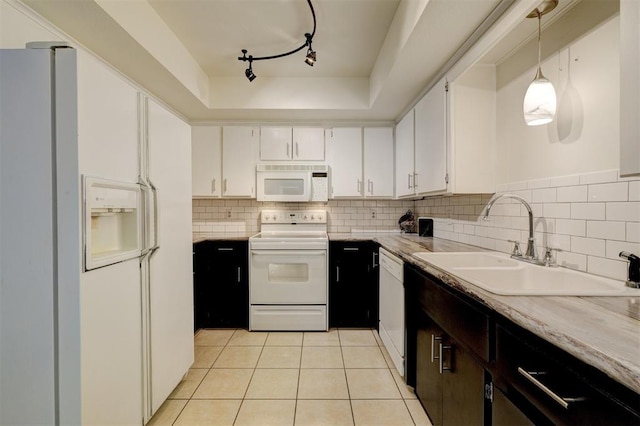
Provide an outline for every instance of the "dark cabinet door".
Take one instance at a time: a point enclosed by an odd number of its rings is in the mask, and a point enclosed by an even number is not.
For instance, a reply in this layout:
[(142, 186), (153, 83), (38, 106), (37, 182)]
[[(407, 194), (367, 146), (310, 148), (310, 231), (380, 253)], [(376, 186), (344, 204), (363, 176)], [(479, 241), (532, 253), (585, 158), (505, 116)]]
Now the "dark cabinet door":
[(440, 372), (440, 361), (439, 357), (440, 347), (444, 333), (426, 314), (420, 312), (417, 319), (416, 352), (416, 379), (415, 388), (416, 394), (424, 407), (433, 425), (438, 426), (443, 424), (443, 376)]
[(329, 319), (330, 327), (366, 327), (377, 328), (378, 318), (378, 268), (377, 257), (378, 249), (376, 244), (371, 242), (354, 242), (331, 241), (330, 248)]
[(481, 365), (455, 341), (449, 338), (445, 338), (442, 343), (443, 377), (443, 410), (443, 425), (480, 425), (484, 423), (484, 413), (485, 400), (484, 396), (485, 372)]
[(201, 249), (196, 248), (196, 262), (198, 266), (196, 270), (195, 283), (196, 310), (195, 319), (197, 328), (248, 328), (248, 243), (244, 241), (206, 241)]

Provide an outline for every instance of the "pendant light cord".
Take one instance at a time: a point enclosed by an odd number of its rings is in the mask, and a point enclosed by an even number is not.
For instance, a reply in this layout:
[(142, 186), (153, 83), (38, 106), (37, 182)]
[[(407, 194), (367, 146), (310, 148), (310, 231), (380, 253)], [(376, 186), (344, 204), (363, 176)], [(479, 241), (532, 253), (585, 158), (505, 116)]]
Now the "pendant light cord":
[(542, 15), (539, 10), (537, 14), (538, 22), (538, 69), (542, 68), (541, 67), (541, 17)]

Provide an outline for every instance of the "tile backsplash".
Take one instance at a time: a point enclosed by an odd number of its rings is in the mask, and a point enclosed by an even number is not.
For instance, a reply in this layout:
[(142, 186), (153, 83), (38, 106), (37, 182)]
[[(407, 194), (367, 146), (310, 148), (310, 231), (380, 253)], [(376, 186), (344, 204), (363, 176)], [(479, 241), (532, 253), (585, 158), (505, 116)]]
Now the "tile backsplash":
[[(626, 279), (627, 264), (617, 256), (623, 249), (640, 255), (640, 178), (619, 178), (617, 170), (512, 183), (497, 186), (497, 193), (509, 193), (521, 196), (531, 205), (534, 216), (534, 227), (537, 252), (542, 257), (545, 246), (558, 248), (557, 261), (561, 265), (598, 275), (619, 279)], [(434, 236), (503, 252), (511, 252), (513, 245), (507, 240), (518, 240), (524, 250), (528, 236), (528, 216), (525, 207), (517, 201), (509, 199), (499, 200), (492, 209), (488, 221), (483, 220), (484, 209), (493, 194), (426, 197), (420, 200), (332, 200), (327, 203), (263, 203), (252, 200), (198, 199), (193, 201), (193, 232), (237, 232), (256, 233), (259, 229), (259, 214), (262, 209), (327, 209), (329, 232), (386, 232), (398, 230), (397, 220), (410, 208), (418, 216), (432, 217), (434, 221)]]

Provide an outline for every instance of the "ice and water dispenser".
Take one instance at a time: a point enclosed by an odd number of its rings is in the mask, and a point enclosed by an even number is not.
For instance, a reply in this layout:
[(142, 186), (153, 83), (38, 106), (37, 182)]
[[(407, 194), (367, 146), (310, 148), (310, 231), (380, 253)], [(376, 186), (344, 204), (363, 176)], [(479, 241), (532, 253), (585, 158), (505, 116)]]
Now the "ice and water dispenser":
[(84, 191), (84, 267), (85, 271), (109, 265), (140, 256), (142, 249), (143, 194), (139, 184), (114, 181), (90, 177), (84, 177), (83, 181)]

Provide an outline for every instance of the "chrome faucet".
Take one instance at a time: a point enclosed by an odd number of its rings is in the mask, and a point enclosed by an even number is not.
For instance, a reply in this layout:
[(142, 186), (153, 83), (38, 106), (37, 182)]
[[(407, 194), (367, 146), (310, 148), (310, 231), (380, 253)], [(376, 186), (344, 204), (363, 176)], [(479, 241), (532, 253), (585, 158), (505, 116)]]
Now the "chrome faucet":
[(517, 257), (521, 259), (529, 261), (533, 263), (538, 263), (535, 251), (535, 245), (533, 225), (533, 214), (530, 206), (525, 199), (517, 195), (511, 194), (502, 194), (492, 197), (486, 207), (485, 214), (483, 220), (488, 220), (490, 211), (496, 201), (502, 198), (511, 198), (520, 201), (524, 205), (528, 212), (529, 220), (529, 234), (526, 251), (523, 256), (516, 256), (515, 254), (511, 257)]

